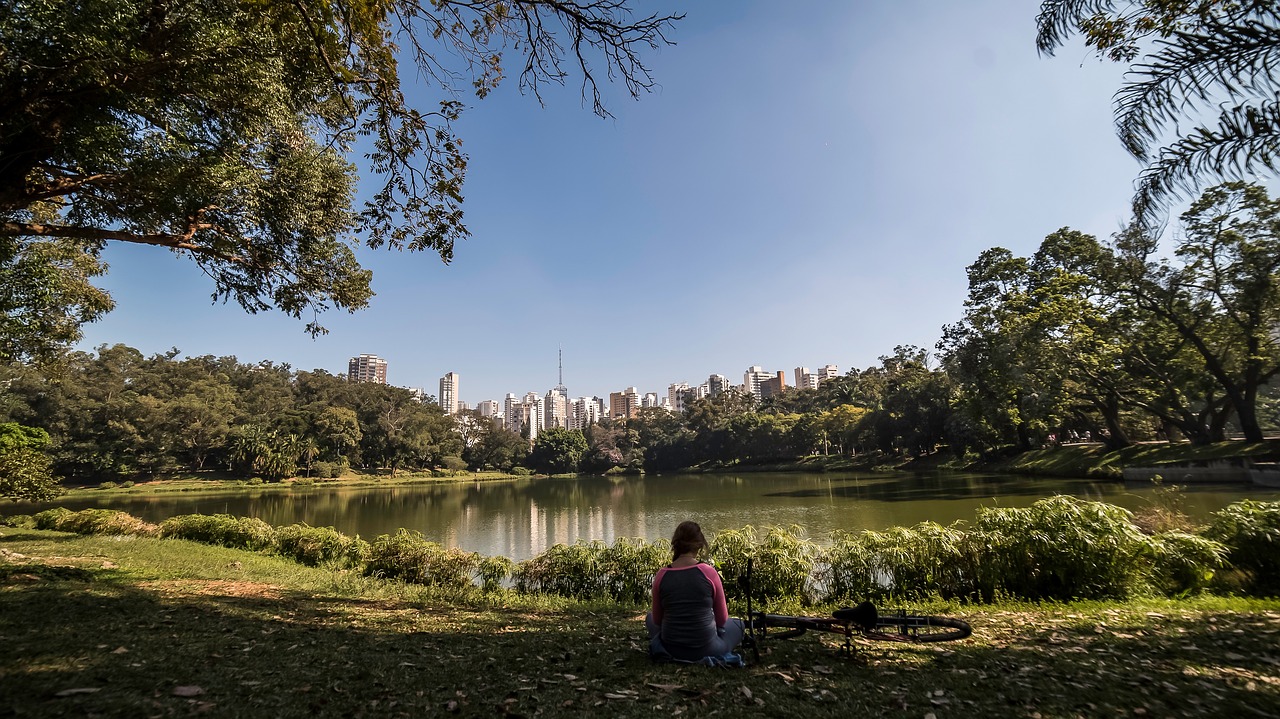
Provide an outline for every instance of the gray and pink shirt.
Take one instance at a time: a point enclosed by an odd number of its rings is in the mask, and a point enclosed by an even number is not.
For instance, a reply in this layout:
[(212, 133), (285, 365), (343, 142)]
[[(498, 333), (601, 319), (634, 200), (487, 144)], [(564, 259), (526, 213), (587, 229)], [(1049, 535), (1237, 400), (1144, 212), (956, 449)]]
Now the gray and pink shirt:
[(715, 650), (720, 644), (717, 630), (728, 622), (728, 611), (722, 581), (717, 571), (708, 564), (700, 563), (686, 567), (675, 568), (668, 566), (659, 570), (654, 579), (652, 591), (652, 619), (660, 628), (661, 642), (673, 656), (695, 660), (707, 655), (721, 653)]

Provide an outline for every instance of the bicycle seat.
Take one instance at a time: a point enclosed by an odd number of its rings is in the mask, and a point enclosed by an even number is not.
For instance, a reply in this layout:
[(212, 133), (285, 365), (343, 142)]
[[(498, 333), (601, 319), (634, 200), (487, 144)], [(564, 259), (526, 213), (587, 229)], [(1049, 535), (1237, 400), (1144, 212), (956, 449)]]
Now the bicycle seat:
[(855, 607), (838, 609), (833, 612), (833, 617), (842, 622), (859, 626), (867, 630), (873, 629), (877, 626), (878, 612), (875, 606), (870, 601), (864, 601)]

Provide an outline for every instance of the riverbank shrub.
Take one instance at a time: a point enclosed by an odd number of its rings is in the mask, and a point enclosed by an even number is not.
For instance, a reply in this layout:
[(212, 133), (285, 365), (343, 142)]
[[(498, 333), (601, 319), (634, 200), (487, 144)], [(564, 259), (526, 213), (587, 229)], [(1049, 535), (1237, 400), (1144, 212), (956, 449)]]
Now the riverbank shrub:
[(364, 570), (366, 575), (399, 580), (411, 583), (455, 589), (464, 589), (473, 586), (473, 575), (479, 567), (480, 555), (454, 548), (447, 549), (436, 543), (428, 540), (419, 532), (400, 529), (393, 535), (382, 535), (376, 538), (370, 546), (369, 557)]
[(1225, 566), (1228, 549), (1225, 545), (1206, 537), (1175, 530), (1163, 532), (1149, 538), (1151, 581), (1154, 589), (1167, 596), (1182, 596), (1201, 593), (1209, 586), (1217, 570)]
[(483, 556), (479, 562), (476, 570), (477, 576), (481, 583), (481, 589), (486, 592), (492, 592), (501, 588), (514, 570), (516, 565), (514, 561), (502, 555)]
[(1280, 502), (1263, 502), (1245, 499), (1232, 504), (1213, 514), (1204, 536), (1220, 542), (1227, 547), (1227, 561), (1234, 571), (1234, 576), (1228, 578), (1223, 586), (1237, 585), (1242, 592), (1272, 596), (1280, 595)]
[(985, 555), (994, 564), (1010, 596), (1033, 600), (1058, 600), (1124, 598), (1146, 584), (1150, 568), (1144, 561), (1148, 544), (1127, 510), (1117, 506), (1061, 495), (1041, 500), (1026, 508), (979, 508), (975, 528), (986, 544)]
[(653, 579), (658, 569), (670, 561), (670, 545), (665, 539), (649, 543), (642, 539), (620, 537), (611, 545), (601, 541), (581, 541), (574, 544), (558, 544), (538, 555), (517, 564), (511, 578), (517, 591), (535, 594), (552, 594), (564, 597), (606, 599), (624, 603), (643, 603), (648, 601)]
[(568, 597), (585, 598), (601, 598), (605, 596), (605, 582), (603, 578), (601, 556), (606, 546), (604, 542), (598, 540), (588, 542), (582, 541), (572, 544), (557, 544), (538, 555), (518, 563), (513, 575), (515, 588), (520, 592), (534, 594), (550, 594)]
[(816, 561), (821, 553), (817, 545), (803, 536), (803, 529), (798, 526), (769, 528), (760, 540), (755, 528), (749, 525), (740, 530), (728, 530), (717, 533), (711, 541), (710, 556), (725, 582), (726, 596), (742, 598), (742, 592), (737, 583), (738, 577), (746, 576), (748, 559), (752, 559), (752, 598), (756, 600), (784, 597), (806, 602), (812, 599), (813, 582), (812, 577)]
[(600, 569), (604, 578), (604, 592), (610, 599), (625, 603), (641, 604), (649, 601), (653, 579), (659, 569), (671, 561), (671, 548), (668, 540), (659, 540), (651, 543), (639, 538), (620, 537), (601, 552)]
[(154, 536), (158, 530), (157, 525), (151, 524), (124, 512), (106, 509), (86, 509), (75, 512), (59, 507), (38, 513), (35, 517), (34, 528), (68, 532), (85, 535), (121, 535)]
[(328, 565), (363, 568), (370, 551), (369, 543), (357, 537), (350, 537), (331, 527), (312, 527), (304, 523), (300, 523), (278, 528), (275, 532), (276, 552), (308, 566)]
[(5, 526), (14, 528), (31, 529), (37, 528), (35, 517), (28, 515), (12, 515), (0, 517), (0, 526)]
[(189, 514), (172, 517), (163, 521), (159, 528), (159, 537), (174, 538), (227, 547), (256, 551), (275, 548), (275, 529), (259, 518), (239, 518), (224, 514), (212, 515)]
[(960, 548), (965, 538), (964, 532), (953, 527), (944, 527), (934, 522), (925, 522), (912, 527), (896, 527), (881, 531), (864, 531), (861, 540), (874, 582), (864, 598), (875, 600), (898, 599), (917, 599), (929, 596), (955, 598), (971, 594), (961, 562), (962, 552)]

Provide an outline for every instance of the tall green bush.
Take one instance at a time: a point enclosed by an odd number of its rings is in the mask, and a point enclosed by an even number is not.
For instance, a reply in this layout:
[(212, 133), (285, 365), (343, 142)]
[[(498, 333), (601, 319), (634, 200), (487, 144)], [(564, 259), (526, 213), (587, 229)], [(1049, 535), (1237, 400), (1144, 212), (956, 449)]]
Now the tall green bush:
[(362, 566), (371, 549), (369, 543), (357, 537), (349, 537), (331, 527), (312, 527), (304, 523), (299, 523), (276, 529), (276, 552), (308, 566), (332, 565), (345, 566)]
[(1280, 502), (1263, 502), (1252, 500), (1243, 500), (1232, 504), (1214, 514), (1204, 536), (1222, 543), (1227, 547), (1227, 560), (1237, 573), (1241, 590), (1269, 596), (1280, 595)]
[(1175, 596), (1199, 593), (1208, 587), (1217, 569), (1226, 565), (1227, 547), (1219, 542), (1200, 536), (1181, 531), (1168, 531), (1153, 536), (1149, 539), (1151, 578), (1154, 588), (1166, 595)]
[(365, 569), (365, 575), (401, 580), (412, 583), (456, 589), (463, 589), (473, 586), (472, 578), (480, 564), (480, 555), (454, 548), (445, 548), (434, 542), (429, 541), (419, 532), (400, 529), (393, 535), (380, 535), (372, 543)]
[(602, 556), (607, 546), (600, 540), (571, 544), (557, 544), (538, 555), (518, 564), (513, 576), (516, 589), (524, 593), (547, 594), (583, 598), (600, 598), (606, 596), (607, 583), (602, 564)]
[(1046, 599), (1062, 600), (1125, 597), (1146, 581), (1150, 566), (1143, 561), (1148, 544), (1127, 510), (1113, 505), (1082, 500), (1064, 495), (1041, 500), (1026, 508), (979, 508), (975, 528), (986, 543), (983, 553), (993, 564), (1005, 588), (1014, 596), (1033, 600)]
[(643, 603), (649, 600), (653, 579), (659, 569), (671, 561), (671, 549), (668, 540), (660, 540), (650, 543), (638, 538), (619, 537), (610, 546), (601, 552), (600, 567), (604, 577), (604, 590), (607, 596), (616, 601), (628, 603)]
[(159, 537), (183, 539), (208, 544), (258, 551), (275, 547), (275, 529), (259, 518), (238, 518), (227, 514), (209, 515), (192, 514), (171, 517), (160, 524)]
[(37, 529), (54, 530), (86, 535), (117, 535), (154, 536), (157, 532), (157, 526), (142, 520), (122, 511), (92, 508), (74, 512), (61, 507), (43, 511), (35, 515), (34, 522)]
[(479, 561), (477, 568), (477, 575), (481, 583), (482, 590), (486, 592), (496, 591), (501, 588), (516, 566), (512, 560), (504, 556), (496, 555), (482, 557)]
[(821, 555), (817, 583), (822, 588), (826, 599), (833, 602), (859, 602), (873, 597), (882, 591), (882, 585), (877, 580), (873, 556), (860, 535), (844, 532), (836, 532), (833, 537), (833, 542)]
[(769, 528), (762, 539), (758, 541), (755, 528), (749, 525), (740, 530), (728, 530), (717, 533), (711, 543), (710, 555), (725, 582), (726, 595), (740, 598), (741, 592), (737, 584), (737, 578), (746, 574), (748, 558), (752, 559), (752, 599), (785, 597), (805, 602), (811, 599), (812, 582), (811, 576), (820, 553), (817, 545), (804, 537), (803, 529), (797, 526)]
[(867, 531), (862, 534), (861, 541), (874, 583), (868, 590), (867, 598), (876, 599), (894, 598), (903, 599), (937, 596), (951, 598), (970, 594), (961, 563), (964, 533), (953, 527), (945, 527), (929, 521), (911, 528), (895, 527), (881, 532)]

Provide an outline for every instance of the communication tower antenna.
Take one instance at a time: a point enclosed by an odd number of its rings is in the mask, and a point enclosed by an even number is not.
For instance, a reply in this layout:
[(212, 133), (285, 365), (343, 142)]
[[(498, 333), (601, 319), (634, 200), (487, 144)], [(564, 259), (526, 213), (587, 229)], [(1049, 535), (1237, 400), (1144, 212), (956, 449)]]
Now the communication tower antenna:
[(563, 372), (562, 347), (558, 347), (558, 379), (559, 383), (555, 389), (562, 397), (567, 397), (567, 389), (563, 383)]

